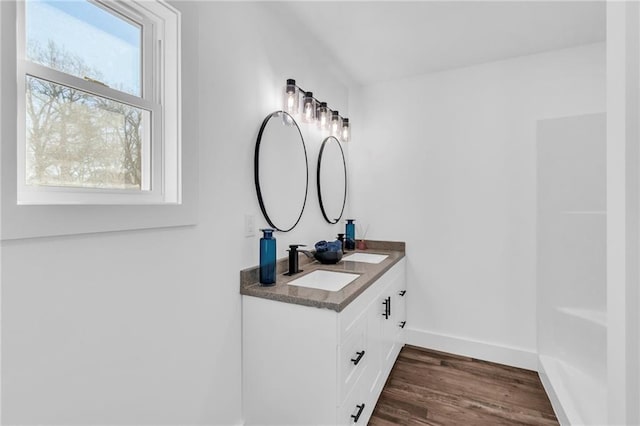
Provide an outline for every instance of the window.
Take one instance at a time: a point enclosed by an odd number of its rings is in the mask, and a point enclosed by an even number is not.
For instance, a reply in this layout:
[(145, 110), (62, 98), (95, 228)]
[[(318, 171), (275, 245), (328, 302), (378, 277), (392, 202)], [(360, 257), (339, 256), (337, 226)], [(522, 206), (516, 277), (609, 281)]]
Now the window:
[(179, 13), (163, 2), (28, 0), (18, 5), (18, 144), (17, 185), (19, 204), (157, 204), (181, 202), (180, 156), (180, 68)]

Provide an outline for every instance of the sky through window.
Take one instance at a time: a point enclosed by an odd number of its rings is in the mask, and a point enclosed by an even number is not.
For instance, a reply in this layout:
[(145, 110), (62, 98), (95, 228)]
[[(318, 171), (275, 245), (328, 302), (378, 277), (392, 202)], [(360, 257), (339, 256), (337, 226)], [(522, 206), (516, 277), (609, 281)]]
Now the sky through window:
[[(81, 78), (87, 77), (101, 81), (111, 87), (141, 97), (141, 30), (140, 26), (115, 15), (96, 5), (85, 1), (28, 0), (26, 4), (26, 31), (28, 59), (59, 70), (71, 73)], [(61, 62), (57, 68), (49, 55), (48, 64), (44, 58), (54, 45), (60, 55), (82, 61), (85, 66), (83, 73), (87, 71), (92, 75), (78, 75), (66, 69), (58, 69), (66, 65)]]

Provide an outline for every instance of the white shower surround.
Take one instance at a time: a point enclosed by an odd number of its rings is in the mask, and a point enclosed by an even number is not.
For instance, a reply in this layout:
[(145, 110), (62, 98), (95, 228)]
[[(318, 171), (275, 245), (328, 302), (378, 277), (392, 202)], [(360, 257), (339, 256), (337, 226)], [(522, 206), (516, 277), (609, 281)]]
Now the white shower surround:
[(537, 245), (537, 326), (538, 370), (557, 414), (562, 424), (594, 425), (607, 423), (607, 380), (606, 215), (606, 114), (585, 115), (539, 121), (537, 131), (538, 236)]

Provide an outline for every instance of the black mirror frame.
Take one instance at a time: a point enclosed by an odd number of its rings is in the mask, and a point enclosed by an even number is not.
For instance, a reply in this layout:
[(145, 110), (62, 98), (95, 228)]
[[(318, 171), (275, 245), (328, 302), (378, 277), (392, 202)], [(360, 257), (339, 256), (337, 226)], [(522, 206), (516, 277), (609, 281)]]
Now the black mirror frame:
[[(296, 121), (291, 115), (284, 111), (280, 110), (269, 114), (263, 121), (256, 142), (254, 154), (254, 181), (258, 200), (261, 211), (268, 224), (275, 230), (282, 232), (288, 232), (295, 228), (300, 221), (306, 206), (306, 202), (308, 193), (309, 181), (309, 169), (307, 151), (301, 131)], [(299, 215), (294, 225), (287, 229), (283, 229), (276, 226), (267, 213), (264, 203), (260, 186), (259, 177), (259, 155), (262, 136), (267, 124), (271, 118), (278, 117), (276, 116), (283, 115), (288, 116), (291, 121), (298, 131), (305, 155), (306, 177), (306, 183), (304, 201)]]
[[(333, 136), (329, 136), (323, 140), (318, 156), (317, 169), (317, 180), (316, 178), (317, 186), (318, 198), (322, 214), (325, 220), (330, 224), (337, 224), (340, 220), (344, 212), (347, 195), (347, 171), (345, 158), (343, 150), (339, 140)], [(329, 218), (323, 204), (320, 177), (322, 155), (326, 145), (331, 139), (335, 140), (338, 145), (342, 156), (345, 182), (344, 189), (344, 193), (342, 209), (338, 218), (334, 218), (334, 220), (329, 219)]]

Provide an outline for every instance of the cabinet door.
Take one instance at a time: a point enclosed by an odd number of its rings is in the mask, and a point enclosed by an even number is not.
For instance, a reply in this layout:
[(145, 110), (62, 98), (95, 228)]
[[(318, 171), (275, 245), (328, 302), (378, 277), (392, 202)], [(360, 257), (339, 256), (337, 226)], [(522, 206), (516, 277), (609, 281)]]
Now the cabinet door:
[[(369, 373), (364, 380), (367, 380), (367, 387), (370, 389), (381, 390), (386, 379), (383, 375), (382, 369), (383, 351), (383, 324), (384, 320), (383, 315), (385, 311), (384, 307), (382, 303), (384, 299), (381, 295), (377, 295), (367, 309), (367, 346), (370, 350), (369, 357), (369, 365), (370, 369)], [(377, 397), (377, 393), (373, 392)], [(371, 400), (371, 398), (366, 399)]]
[(400, 279), (396, 282), (392, 292), (393, 294), (393, 300), (392, 305), (394, 309), (394, 322), (396, 326), (395, 341), (401, 348), (404, 344), (405, 340), (404, 335), (404, 330), (407, 324), (406, 305), (407, 292), (406, 289), (406, 281), (403, 273), (402, 279)]
[(382, 302), (383, 312), (381, 313), (382, 323), (382, 334), (381, 338), (382, 356), (382, 362), (385, 366), (388, 364), (393, 362), (391, 359), (395, 348), (396, 332), (397, 328), (395, 318), (397, 314), (396, 313), (394, 304), (395, 300), (391, 288), (387, 288), (385, 292), (382, 295), (383, 298)]
[(371, 366), (365, 364), (363, 373), (351, 391), (347, 396), (337, 411), (336, 425), (366, 425), (371, 414), (375, 402), (366, 401), (367, 394), (361, 378), (367, 375), (367, 371)]
[(385, 300), (385, 304), (384, 308), (388, 310), (383, 316), (384, 320), (383, 325), (383, 361), (383, 371), (385, 375), (390, 371), (401, 348), (404, 343), (403, 338), (403, 330), (406, 324), (406, 305), (405, 301), (406, 293), (405, 289), (406, 283), (404, 268), (403, 266), (398, 273), (394, 275), (386, 290), (382, 293)]
[(368, 319), (366, 313), (363, 313), (354, 324), (350, 331), (342, 340), (338, 349), (338, 366), (337, 370), (339, 374), (338, 384), (340, 388), (338, 393), (339, 397), (338, 405), (341, 405), (344, 399), (354, 386), (372, 355), (367, 340), (367, 325)]

